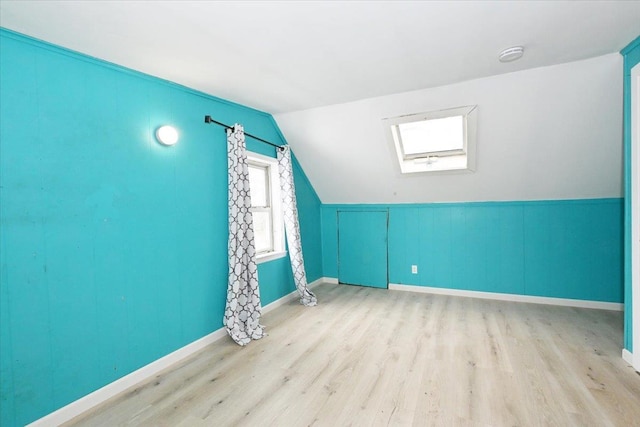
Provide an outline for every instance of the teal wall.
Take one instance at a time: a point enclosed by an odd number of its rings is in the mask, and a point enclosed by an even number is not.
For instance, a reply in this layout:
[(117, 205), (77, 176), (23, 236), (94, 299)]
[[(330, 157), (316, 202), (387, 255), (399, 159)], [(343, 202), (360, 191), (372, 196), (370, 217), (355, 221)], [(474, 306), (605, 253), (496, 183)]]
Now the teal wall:
[[(227, 165), (225, 132), (219, 127), (203, 123), (205, 113), (225, 123), (243, 122), (246, 130), (274, 142), (285, 142), (270, 115), (0, 29), (0, 212), (2, 231), (0, 238), (1, 426), (22, 425), (43, 416), (223, 326), (227, 274)], [(321, 277), (320, 202), (297, 162), (295, 170), (303, 242), (309, 282)], [(258, 266), (264, 305), (294, 290), (288, 257)], [(180, 130), (180, 142), (174, 147), (160, 146), (151, 135), (162, 124), (172, 124)], [(248, 138), (248, 148), (274, 157), (274, 149)]]
[(308, 281), (310, 282), (323, 276), (322, 264), (321, 223), (321, 202), (317, 194), (296, 158), (294, 153), (292, 157), (294, 180), (296, 188), (296, 199), (299, 212), (299, 219), (303, 249), (303, 254), (305, 261), (305, 268)]
[[(623, 204), (621, 199), (597, 199), (587, 200), (423, 204), (419, 205), (322, 205), (323, 265), (325, 276), (337, 277), (337, 211), (344, 210), (389, 209), (388, 237), (389, 269), (389, 283), (491, 292), (600, 301), (621, 303), (623, 299)], [(411, 274), (411, 264), (418, 265), (418, 274)]]
[[(631, 181), (631, 69), (640, 62), (640, 36), (621, 51), (624, 57), (624, 159), (625, 213), (624, 225), (625, 231), (624, 244), (625, 252), (624, 265), (625, 313), (624, 336), (624, 347), (631, 352), (633, 351), (632, 297), (631, 256), (631, 196), (632, 192)], [(635, 189), (632, 191), (640, 191), (640, 189)]]
[[(242, 122), (248, 131), (275, 142), (286, 142), (270, 115), (0, 29), (0, 324), (1, 354), (0, 425), (7, 426), (26, 424), (221, 327), (226, 291), (227, 187), (225, 134), (219, 127), (202, 123), (206, 113), (225, 123)], [(623, 256), (623, 246), (630, 247), (629, 234), (622, 231), (630, 216), (622, 213), (629, 200), (629, 69), (640, 60), (639, 38), (625, 49), (625, 107), (626, 199), (391, 205), (322, 205), (294, 155), (294, 171), (306, 268), (309, 282), (323, 276), (337, 277), (337, 211), (372, 209), (389, 211), (389, 278), (392, 283), (626, 303), (625, 347), (631, 351), (630, 255)], [(262, 301), (265, 305), (294, 290), (288, 257), (259, 265)], [(182, 138), (175, 147), (162, 147), (153, 140), (152, 133), (161, 124), (175, 124)], [(273, 149), (249, 138), (248, 149), (274, 157)], [(411, 263), (420, 266), (418, 275), (410, 274)]]

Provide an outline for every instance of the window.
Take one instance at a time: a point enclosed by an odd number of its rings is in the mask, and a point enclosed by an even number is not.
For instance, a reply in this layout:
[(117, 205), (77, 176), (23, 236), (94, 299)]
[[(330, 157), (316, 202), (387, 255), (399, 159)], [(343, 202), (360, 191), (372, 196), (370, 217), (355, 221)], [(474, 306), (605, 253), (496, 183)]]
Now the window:
[(247, 153), (251, 198), (251, 209), (253, 216), (253, 220), (256, 250), (258, 263), (267, 261), (285, 256), (284, 243), (283, 223), (280, 194), (280, 187), (277, 163), (276, 159), (252, 153)]
[(468, 106), (456, 108), (384, 119), (388, 131), (388, 135), (394, 146), (402, 173), (454, 171), (459, 170), (475, 171), (475, 160), (476, 106)]

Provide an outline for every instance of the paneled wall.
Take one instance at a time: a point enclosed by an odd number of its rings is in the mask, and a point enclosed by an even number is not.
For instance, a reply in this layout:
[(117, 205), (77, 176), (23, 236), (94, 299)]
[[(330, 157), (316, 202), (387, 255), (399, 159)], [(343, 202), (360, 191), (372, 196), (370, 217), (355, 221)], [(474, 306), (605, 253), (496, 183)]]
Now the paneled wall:
[[(205, 113), (225, 123), (242, 122), (248, 132), (275, 142), (285, 142), (270, 115), (5, 31), (0, 31), (0, 198), (2, 232), (0, 237), (1, 293), (1, 426), (24, 425), (222, 327), (227, 283), (227, 163), (225, 134), (221, 127), (203, 124)], [(319, 226), (320, 202), (298, 164), (294, 170), (300, 208), (303, 247), (310, 281), (321, 276)], [(288, 258), (259, 265), (263, 304), (267, 304), (294, 290)], [(174, 147), (160, 146), (153, 138), (154, 129), (167, 123), (178, 127), (181, 141)], [(274, 157), (274, 149), (249, 139), (248, 148)]]
[[(619, 303), (623, 301), (623, 215), (621, 199), (589, 199), (582, 200), (464, 203), (408, 205), (326, 205), (322, 207), (323, 263), (325, 276), (338, 277), (338, 233), (336, 223), (337, 211), (346, 210), (389, 209), (388, 237), (388, 275), (389, 283), (525, 295), (578, 299)], [(412, 274), (411, 265), (418, 265), (418, 274)]]

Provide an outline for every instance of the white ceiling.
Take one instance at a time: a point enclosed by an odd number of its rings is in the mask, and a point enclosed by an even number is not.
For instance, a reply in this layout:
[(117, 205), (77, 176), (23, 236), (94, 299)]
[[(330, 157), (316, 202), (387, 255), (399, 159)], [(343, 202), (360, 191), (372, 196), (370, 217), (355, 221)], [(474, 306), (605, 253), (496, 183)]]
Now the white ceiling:
[[(0, 0), (0, 25), (6, 28), (271, 113), (283, 113), (447, 84), (524, 69), (568, 62), (616, 52), (640, 34), (640, 1), (581, 1), (389, 2), (381, 1), (323, 2), (263, 1), (257, 2), (193, 1), (24, 1)], [(498, 51), (513, 45), (525, 45), (525, 58), (514, 63), (502, 64), (497, 61)]]
[[(612, 53), (594, 58), (477, 79), (454, 84), (276, 115), (275, 119), (323, 203), (370, 204), (576, 199), (622, 197), (622, 86), (623, 60), (620, 54)], [(476, 168), (474, 173), (456, 172), (401, 174), (393, 143), (383, 119), (477, 104)]]

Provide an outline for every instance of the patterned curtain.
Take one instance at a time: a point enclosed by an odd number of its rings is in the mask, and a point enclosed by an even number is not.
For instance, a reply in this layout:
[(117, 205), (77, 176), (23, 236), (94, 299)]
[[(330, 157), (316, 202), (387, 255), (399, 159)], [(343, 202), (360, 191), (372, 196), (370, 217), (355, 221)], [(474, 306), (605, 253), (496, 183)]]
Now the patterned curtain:
[(242, 125), (236, 124), (232, 129), (227, 129), (228, 157), (228, 169), (229, 187), (228, 191), (229, 223), (228, 257), (229, 261), (228, 289), (224, 321), (227, 330), (232, 339), (241, 346), (248, 344), (252, 339), (259, 339), (265, 336), (264, 327), (260, 325), (261, 305), (259, 291), (252, 214), (250, 210), (251, 205), (248, 170), (244, 131)]
[(293, 274), (296, 287), (300, 295), (300, 302), (306, 306), (314, 306), (318, 303), (315, 296), (308, 288), (301, 244), (300, 231), (291, 159), (290, 148), (285, 145), (277, 154), (281, 187), (281, 194), (283, 206), (283, 212), (287, 241)]

